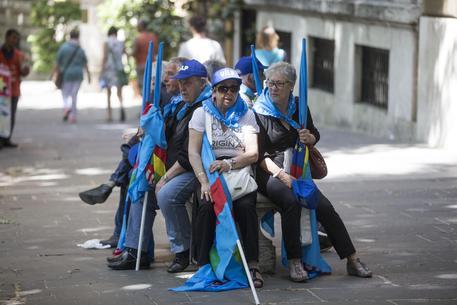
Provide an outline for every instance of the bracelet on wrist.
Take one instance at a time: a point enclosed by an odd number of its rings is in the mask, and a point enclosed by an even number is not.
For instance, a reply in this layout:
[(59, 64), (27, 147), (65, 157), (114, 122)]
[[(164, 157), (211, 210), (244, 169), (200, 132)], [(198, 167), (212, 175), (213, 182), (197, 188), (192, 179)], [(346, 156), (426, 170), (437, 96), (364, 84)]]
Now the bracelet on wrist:
[(281, 168), (281, 169), (277, 171), (277, 172), (272, 175), (275, 179), (277, 177), (282, 173), (280, 172), (284, 172), (284, 169)]
[(201, 176), (205, 174), (204, 172), (199, 172), (198, 174), (197, 172), (197, 177)]
[(228, 171), (229, 173), (232, 169), (232, 162), (228, 159), (223, 159), (222, 161), (225, 163), (229, 166), (229, 171)]

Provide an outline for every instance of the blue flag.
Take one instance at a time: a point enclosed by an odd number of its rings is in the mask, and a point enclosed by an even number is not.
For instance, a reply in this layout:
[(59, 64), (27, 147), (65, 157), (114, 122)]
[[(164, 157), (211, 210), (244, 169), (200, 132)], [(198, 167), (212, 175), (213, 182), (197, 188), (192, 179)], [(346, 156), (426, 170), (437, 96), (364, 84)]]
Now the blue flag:
[(237, 246), (238, 236), (232, 214), (232, 200), (225, 181), (222, 175), (219, 175), (217, 171), (210, 173), (209, 168), (210, 164), (215, 160), (215, 157), (205, 133), (203, 136), (201, 157), (204, 168), (210, 184), (210, 189), (211, 195), (214, 201), (214, 210), (217, 218), (214, 244), (210, 252), (210, 264), (203, 266), (188, 280), (181, 286), (170, 290), (176, 291), (222, 291), (249, 287), (247, 278), (244, 272), (242, 261)]

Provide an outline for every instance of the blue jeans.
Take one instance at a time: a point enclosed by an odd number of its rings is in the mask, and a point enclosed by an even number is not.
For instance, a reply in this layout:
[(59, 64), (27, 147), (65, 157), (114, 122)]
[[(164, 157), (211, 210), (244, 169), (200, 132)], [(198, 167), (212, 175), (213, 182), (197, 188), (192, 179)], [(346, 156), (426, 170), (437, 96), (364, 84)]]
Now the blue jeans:
[[(146, 202), (146, 211), (143, 236), (143, 241), (142, 250), (148, 252), (148, 257), (153, 260), (154, 256), (154, 250), (153, 225), (157, 213), (156, 211), (157, 207), (154, 189), (152, 189), (147, 193)], [(131, 203), (128, 218), (127, 227), (125, 243), (125, 247), (136, 249), (138, 249), (139, 238), (140, 234), (141, 219), (143, 206), (144, 203), (137, 203), (132, 205)]]
[(170, 243), (172, 253), (179, 253), (188, 250), (190, 247), (191, 231), (191, 226), (188, 214), (185, 205), (186, 201), (190, 198), (193, 192), (195, 191), (199, 184), (193, 172), (185, 172), (169, 180), (157, 194), (157, 202), (165, 219), (167, 233)]

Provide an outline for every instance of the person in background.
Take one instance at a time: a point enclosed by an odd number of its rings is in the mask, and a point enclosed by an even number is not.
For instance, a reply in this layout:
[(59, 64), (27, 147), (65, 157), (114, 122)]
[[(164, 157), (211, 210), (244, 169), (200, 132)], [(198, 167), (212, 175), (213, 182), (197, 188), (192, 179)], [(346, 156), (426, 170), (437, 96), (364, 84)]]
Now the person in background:
[(107, 88), (107, 121), (112, 122), (111, 95), (111, 87), (117, 87), (117, 94), (120, 105), (120, 121), (125, 121), (126, 117), (123, 105), (122, 87), (128, 84), (128, 79), (124, 70), (124, 66), (122, 62), (122, 57), (125, 52), (124, 43), (117, 39), (117, 35), (118, 29), (113, 26), (108, 29), (108, 38), (104, 45), (103, 50), (102, 71), (100, 79), (102, 88)]
[(8, 29), (5, 34), (5, 41), (1, 48), (0, 55), (0, 64), (1, 64), (7, 67), (11, 74), (11, 82), (12, 90), (10, 119), (11, 117), (10, 129), (10, 133), (8, 137), (4, 138), (0, 138), (0, 148), (5, 147), (14, 148), (18, 146), (10, 140), (14, 130), (17, 107), (20, 95), (20, 87), (21, 77), (24, 77), (28, 75), (30, 71), (30, 67), (27, 63), (27, 59), (24, 53), (19, 50), (20, 34), (16, 29)]
[(215, 71), (216, 72), (218, 70), (226, 67), (224, 63), (218, 60), (208, 60), (203, 63), (208, 73), (208, 81), (211, 82), (211, 78)]
[(134, 41), (132, 56), (134, 57), (135, 61), (138, 87), (140, 94), (142, 94), (143, 84), (143, 79), (145, 67), (148, 51), (149, 46), (149, 42), (152, 41), (154, 45), (154, 54), (157, 54), (158, 46), (158, 38), (156, 34), (154, 34), (147, 30), (147, 22), (143, 20), (140, 20), (137, 26), (138, 34)]
[(257, 57), (263, 65), (268, 67), (274, 63), (286, 60), (286, 52), (282, 49), (278, 48), (279, 37), (274, 28), (269, 26), (265, 26), (257, 35), (256, 42), (256, 49), (255, 53)]
[(58, 50), (56, 64), (53, 71), (53, 75), (56, 75), (58, 71), (63, 74), (63, 81), (61, 90), (63, 99), (64, 109), (63, 122), (68, 120), (72, 123), (76, 123), (77, 115), (77, 97), (83, 78), (84, 69), (87, 73), (88, 81), (90, 84), (91, 78), (88, 67), (87, 58), (84, 50), (80, 47), (79, 40), (79, 36), (80, 34), (78, 29), (73, 29), (70, 33), (70, 39), (61, 46)]
[[(239, 93), (241, 98), (247, 103), (250, 108), (252, 108), (255, 99), (258, 95), (256, 88), (252, 64), (252, 60), (251, 56), (247, 56), (239, 59), (235, 66), (235, 69), (239, 74), (242, 80), (242, 84), (241, 84)], [(263, 75), (263, 72), (266, 67), (263, 66), (260, 61), (256, 57), (257, 64), (259, 71), (259, 75), (262, 79)]]
[[(109, 245), (114, 249), (117, 245), (121, 230), (124, 207), (127, 190), (129, 182), (129, 174), (135, 161), (135, 156), (129, 156), (131, 148), (140, 141), (141, 132), (131, 135), (127, 135), (126, 143), (121, 145), (122, 158), (117, 167), (110, 177), (109, 180), (95, 188), (78, 193), (81, 200), (88, 204), (92, 205), (105, 202), (111, 194), (113, 188), (117, 186), (120, 187), (120, 198), (114, 221), (115, 227), (112, 235), (108, 239), (100, 241), (103, 245)], [(163, 109), (169, 104), (172, 109), (172, 104), (175, 98), (179, 97), (179, 87), (177, 81), (172, 79), (182, 64), (187, 59), (183, 58), (171, 58), (169, 62), (165, 65), (163, 84), (167, 94), (160, 97), (168, 97), (171, 101), (160, 101), (161, 108), (164, 112), (171, 113), (173, 110), (168, 111)], [(148, 196), (147, 201), (156, 200)], [(153, 194), (155, 192), (149, 192)], [(126, 263), (124, 262), (124, 268)]]
[(224, 55), (223, 50), (220, 44), (216, 41), (211, 39), (206, 36), (206, 21), (203, 17), (197, 16), (193, 16), (189, 21), (190, 28), (193, 37), (189, 40), (181, 44), (179, 49), (178, 56), (191, 58), (203, 63), (209, 60), (217, 60), (225, 64), (226, 62)]

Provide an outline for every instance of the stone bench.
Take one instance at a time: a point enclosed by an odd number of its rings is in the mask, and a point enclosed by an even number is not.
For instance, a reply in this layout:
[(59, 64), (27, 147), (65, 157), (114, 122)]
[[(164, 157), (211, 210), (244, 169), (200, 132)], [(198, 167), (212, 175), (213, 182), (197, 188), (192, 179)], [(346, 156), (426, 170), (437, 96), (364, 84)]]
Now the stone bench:
[(271, 211), (275, 209), (275, 207), (268, 198), (261, 194), (257, 192), (257, 202), (256, 206), (258, 219), (259, 223), (259, 268), (262, 273), (268, 273), (270, 274), (275, 273), (276, 263), (276, 251), (272, 241), (263, 234), (261, 227), (260, 222), (264, 215)]

